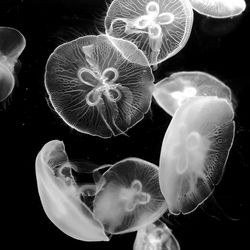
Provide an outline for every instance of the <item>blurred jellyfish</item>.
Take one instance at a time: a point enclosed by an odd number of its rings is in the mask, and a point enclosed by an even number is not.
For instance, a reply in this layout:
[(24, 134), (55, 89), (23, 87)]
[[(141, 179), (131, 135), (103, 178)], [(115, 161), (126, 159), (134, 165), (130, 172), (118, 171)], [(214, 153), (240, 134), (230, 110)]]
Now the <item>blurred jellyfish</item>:
[[(71, 166), (68, 160), (67, 154), (66, 154), (63, 142), (55, 140), (47, 143), (44, 146), (37, 156), (36, 161), (36, 175), (39, 195), (45, 212), (49, 219), (62, 231), (66, 234), (76, 239), (86, 241), (107, 241), (109, 240), (104, 231), (102, 224), (97, 220), (92, 212), (80, 199), (80, 195), (83, 191), (78, 188), (71, 173)], [(90, 187), (86, 186), (85, 189)]]
[(235, 130), (234, 115), (234, 111), (231, 104), (225, 99), (214, 96), (203, 97), (205, 96), (191, 98), (180, 107), (174, 115), (164, 137), (161, 150), (159, 176), (161, 191), (166, 199), (169, 211), (173, 214), (177, 214), (181, 213), (186, 214), (194, 210), (207, 199), (214, 189), (215, 185), (218, 185), (222, 178), (229, 153), (233, 142)]
[(169, 228), (162, 222), (158, 220), (154, 223), (147, 226), (138, 230), (134, 244), (133, 250), (180, 250), (180, 247), (178, 242), (174, 236)]
[(185, 45), (190, 35), (193, 21), (193, 11), (191, 6), (189, 0), (177, 0), (173, 1), (163, 0), (114, 0), (111, 4), (107, 12), (105, 19), (105, 27), (106, 31), (109, 35), (131, 41), (136, 44), (138, 48), (142, 50), (147, 57), (150, 64), (155, 66), (178, 53)]
[(15, 81), (14, 72), (14, 68), (18, 58), (24, 49), (26, 45), (26, 42), (24, 36), (17, 30), (13, 28), (7, 27), (0, 27), (0, 102), (6, 100), (6, 99), (12, 92), (14, 87)]
[(108, 138), (114, 135), (124, 134), (127, 130), (143, 119), (144, 115), (149, 109), (151, 102), (154, 77), (144, 54), (131, 42), (113, 38), (108, 38), (104, 35), (95, 36), (89, 35), (63, 44), (56, 48), (49, 58), (46, 65), (45, 80), (45, 85), (51, 102), (55, 110), (68, 125), (80, 132), (104, 138)]
[(166, 210), (166, 202), (160, 190), (159, 181), (159, 172), (158, 167), (151, 163), (137, 158), (127, 158), (115, 164), (105, 172), (99, 182), (94, 202), (94, 214), (103, 224), (106, 232), (117, 234), (125, 233), (138, 230), (140, 228), (150, 224), (159, 219)]
[(174, 73), (169, 77), (165, 78), (156, 84), (154, 89), (153, 96), (159, 106), (163, 108), (167, 113), (173, 116), (178, 108), (185, 102), (190, 98), (196, 96), (215, 96), (227, 99), (230, 103), (231, 99), (231, 90), (225, 84), (215, 77), (209, 74), (204, 72), (194, 71), (187, 72), (183, 71), (183, 72)]
[(199, 13), (210, 17), (219, 18), (226, 18), (233, 17), (239, 15), (245, 10), (246, 6), (245, 0), (190, 0), (190, 2), (193, 8)]

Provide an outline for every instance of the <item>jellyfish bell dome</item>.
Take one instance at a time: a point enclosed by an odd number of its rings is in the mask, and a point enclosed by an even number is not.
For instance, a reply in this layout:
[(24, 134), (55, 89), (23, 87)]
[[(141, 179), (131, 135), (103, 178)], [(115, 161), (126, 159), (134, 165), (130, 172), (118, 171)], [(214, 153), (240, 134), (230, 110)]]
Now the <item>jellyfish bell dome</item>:
[(225, 98), (229, 102), (231, 102), (231, 92), (230, 88), (217, 78), (208, 73), (204, 72), (196, 71), (183, 71), (174, 73), (155, 84), (155, 87), (153, 92), (153, 96), (157, 104), (166, 111), (169, 115), (173, 116), (177, 110), (180, 106), (185, 104), (188, 99), (197, 96), (216, 96), (220, 98)]
[(246, 8), (246, 4), (245, 0), (190, 0), (190, 2), (194, 10), (203, 15), (205, 15), (209, 17), (218, 18), (228, 18), (240, 15)]
[(109, 239), (105, 234), (103, 226), (95, 217), (93, 213), (86, 204), (80, 201), (80, 190), (77, 186), (71, 174), (71, 167), (62, 141), (54, 140), (45, 144), (37, 156), (36, 161), (36, 176), (39, 194), (43, 208), (48, 218), (64, 233), (76, 239), (84, 241), (108, 241)]
[(161, 0), (157, 1), (153, 0), (141, 1), (143, 0), (114, 0), (109, 7), (105, 19), (105, 32), (111, 36), (131, 41), (141, 50), (144, 52), (150, 64), (155, 66), (173, 56), (181, 50), (185, 45), (190, 35), (193, 21), (193, 11), (189, 1), (187, 0), (179, 0), (175, 1)]
[(26, 45), (26, 41), (23, 35), (17, 30), (13, 28), (9, 27), (0, 27), (0, 102), (5, 100), (12, 92), (15, 84), (14, 69), (16, 63), (18, 59), (18, 58), (24, 49)]
[(219, 184), (224, 172), (226, 163), (230, 149), (231, 149), (234, 137), (235, 125), (233, 120), (234, 116), (234, 111), (231, 104), (226, 99), (213, 96), (202, 96), (190, 98), (176, 111), (164, 137), (161, 150), (160, 159), (159, 178), (161, 191), (166, 200), (169, 211), (173, 214), (178, 214), (180, 213), (187, 214), (193, 211), (206, 200), (213, 191), (215, 186)]
[(45, 81), (45, 86), (52, 104), (55, 110), (62, 119), (72, 128), (82, 133), (105, 138), (118, 135), (123, 134), (142, 119), (149, 109), (151, 102), (154, 78), (145, 56), (134, 44), (128, 41), (124, 41), (101, 34), (97, 36), (85, 36), (61, 45), (51, 54), (46, 64)]
[(151, 223), (160, 218), (162, 214), (166, 212), (166, 202), (161, 193), (158, 180), (158, 167), (153, 164), (138, 158), (127, 158), (115, 164), (104, 173), (100, 181), (99, 189), (95, 197), (93, 210), (95, 215), (103, 224), (106, 232), (113, 234), (120, 234), (135, 231)]

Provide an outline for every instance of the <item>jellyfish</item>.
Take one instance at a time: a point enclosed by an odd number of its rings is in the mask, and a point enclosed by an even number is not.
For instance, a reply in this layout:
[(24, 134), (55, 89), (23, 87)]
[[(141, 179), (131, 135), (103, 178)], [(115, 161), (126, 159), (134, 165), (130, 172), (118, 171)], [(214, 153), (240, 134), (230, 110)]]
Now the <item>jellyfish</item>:
[[(47, 216), (54, 225), (67, 235), (76, 239), (84, 241), (108, 241), (109, 239), (104, 232), (103, 225), (95, 217), (93, 213), (87, 205), (81, 201), (80, 194), (83, 193), (76, 184), (71, 171), (71, 164), (69, 163), (63, 142), (55, 140), (45, 144), (37, 156), (36, 161), (36, 175), (38, 190), (43, 208)], [(88, 186), (85, 186), (86, 191)]]
[(178, 0), (174, 1), (162, 0), (114, 0), (109, 7), (105, 19), (105, 32), (111, 36), (131, 41), (136, 44), (136, 46), (144, 52), (150, 64), (156, 67), (160, 63), (175, 55), (177, 53), (185, 46), (191, 32), (193, 20), (193, 11), (189, 0)]
[(45, 80), (45, 85), (51, 103), (58, 115), (72, 128), (82, 133), (105, 138), (118, 135), (123, 134), (141, 120), (150, 108), (154, 78), (150, 67), (145, 56), (133, 43), (119, 39), (114, 38), (110, 38), (102, 34), (97, 36), (92, 35), (81, 37), (77, 39), (63, 44), (56, 48), (49, 58), (46, 65)]
[(15, 83), (14, 68), (18, 58), (24, 49), (26, 45), (26, 41), (23, 35), (17, 30), (13, 28), (9, 27), (0, 27), (0, 102), (6, 100), (8, 96), (12, 93)]
[(235, 130), (234, 115), (234, 111), (231, 104), (226, 99), (215, 96), (197, 96), (190, 99), (176, 111), (164, 137), (161, 150), (160, 159), (159, 178), (161, 191), (167, 201), (167, 205), (170, 213), (175, 214), (181, 213), (186, 214), (191, 213), (211, 195), (216, 185), (219, 184), (222, 178), (229, 153), (233, 143)]
[(134, 244), (133, 250), (180, 250), (180, 248), (179, 244), (177, 240), (174, 236), (171, 231), (167, 226), (167, 225), (162, 222), (159, 220), (145, 227), (138, 230)]
[(194, 10), (203, 15), (204, 15), (215, 18), (228, 18), (233, 17), (239, 15), (246, 9), (246, 5), (245, 0), (190, 0), (190, 2)]
[[(73, 238), (84, 241), (109, 241), (108, 235), (125, 233), (135, 231), (159, 219), (167, 209), (165, 199), (161, 193), (159, 183), (159, 172), (158, 167), (153, 164), (137, 158), (131, 158), (125, 159), (113, 165), (107, 164), (98, 167), (94, 164), (87, 165), (76, 163), (68, 159), (63, 141), (54, 140), (45, 144), (37, 156), (36, 161), (36, 176), (39, 196), (44, 210), (47, 216), (54, 225), (67, 235)], [(76, 175), (91, 174), (93, 177), (93, 181), (84, 183), (77, 180)]]
[(178, 72), (173, 74), (169, 77), (165, 78), (157, 83), (153, 92), (153, 96), (159, 106), (165, 110), (169, 115), (173, 116), (178, 108), (186, 102), (189, 98), (197, 96), (216, 96), (221, 98), (225, 98), (229, 103), (231, 100), (231, 90), (221, 81), (217, 78), (205, 72), (193, 71), (188, 72), (184, 71), (182, 72)]
[(160, 190), (159, 181), (158, 167), (151, 163), (138, 158), (127, 158), (118, 162), (108, 169), (99, 180), (99, 184), (97, 186), (97, 192), (94, 201), (94, 214), (103, 224), (106, 232), (113, 234), (120, 234), (135, 231), (156, 221), (167, 211), (166, 202)]

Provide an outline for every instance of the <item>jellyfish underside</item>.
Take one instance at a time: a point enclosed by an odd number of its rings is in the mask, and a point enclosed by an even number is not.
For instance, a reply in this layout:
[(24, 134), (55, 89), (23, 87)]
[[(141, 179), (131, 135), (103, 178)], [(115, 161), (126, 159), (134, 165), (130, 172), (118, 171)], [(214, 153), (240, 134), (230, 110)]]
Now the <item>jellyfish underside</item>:
[(188, 39), (192, 24), (193, 16), (192, 9), (188, 1), (178, 1), (173, 4), (162, 1), (149, 1), (145, 2), (137, 1), (121, 1), (117, 0), (112, 3), (108, 11), (105, 21), (106, 32), (111, 36), (120, 37), (134, 42), (139, 48), (143, 50), (149, 61), (150, 65), (157, 67), (157, 65), (178, 52), (184, 45)]
[(245, 0), (190, 0), (190, 2), (193, 8), (199, 13), (210, 17), (219, 18), (228, 18), (240, 15), (244, 10), (245, 10), (246, 6)]
[[(40, 198), (45, 212), (49, 219), (62, 231), (66, 234), (76, 239), (84, 241), (109, 241), (107, 234), (120, 234), (137, 230), (142, 227), (147, 225), (158, 219), (166, 210), (166, 203), (164, 198), (160, 192), (160, 188), (158, 182), (158, 170), (156, 166), (152, 164), (136, 158), (129, 158), (117, 163), (113, 165), (104, 165), (97, 168), (93, 166), (92, 172), (90, 167), (69, 162), (63, 142), (55, 140), (46, 143), (36, 158), (36, 176)], [(85, 174), (83, 173), (93, 173), (94, 183), (78, 183), (73, 173)], [(103, 175), (99, 176), (99, 170), (107, 168)], [(129, 168), (133, 174), (125, 174)], [(116, 176), (119, 172), (119, 178)], [(152, 179), (152, 183), (148, 182)]]
[(165, 78), (156, 84), (153, 92), (153, 96), (159, 106), (163, 108), (169, 115), (173, 116), (177, 109), (181, 106), (190, 98), (197, 96), (215, 96), (227, 99), (230, 103), (231, 99), (231, 90), (221, 81), (215, 77), (205, 72), (193, 71), (188, 72), (184, 71), (182, 72), (178, 72), (173, 74), (169, 77)]
[[(149, 108), (151, 101), (153, 81), (154, 79), (150, 67), (145, 63), (146, 59), (142, 52), (137, 49), (137, 47), (128, 41), (122, 41), (114, 38), (110, 39), (103, 35), (97, 36), (87, 36), (79, 38), (71, 42), (59, 46), (49, 58), (46, 66), (45, 81), (46, 88), (53, 106), (62, 119), (70, 126), (80, 132), (104, 138), (124, 134), (131, 127), (141, 120)], [(120, 47), (125, 49), (121, 52)], [(131, 59), (136, 58), (135, 62)], [(140, 61), (143, 65), (138, 64)]]
[(15, 82), (14, 71), (14, 67), (20, 55), (25, 47), (26, 42), (24, 36), (17, 30), (13, 28), (7, 27), (0, 27), (0, 38), (1, 36), (0, 45), (0, 102), (6, 100), (13, 90)]
[(146, 227), (142, 228), (137, 231), (136, 239), (135, 240), (133, 249), (136, 250), (149, 250), (147, 249), (156, 250), (180, 250), (180, 247), (178, 242), (174, 236), (169, 228), (164, 223), (160, 221), (156, 221), (156, 222), (151, 224)]
[(190, 213), (206, 200), (213, 191), (215, 186), (218, 185), (222, 177), (229, 152), (231, 148), (234, 137), (234, 131), (235, 127), (233, 119), (234, 114), (231, 103), (224, 99), (213, 96), (192, 97), (188, 100), (176, 111), (164, 137), (161, 151), (159, 176), (161, 190), (167, 202), (168, 207), (171, 213), (176, 214), (182, 213), (185, 214)]

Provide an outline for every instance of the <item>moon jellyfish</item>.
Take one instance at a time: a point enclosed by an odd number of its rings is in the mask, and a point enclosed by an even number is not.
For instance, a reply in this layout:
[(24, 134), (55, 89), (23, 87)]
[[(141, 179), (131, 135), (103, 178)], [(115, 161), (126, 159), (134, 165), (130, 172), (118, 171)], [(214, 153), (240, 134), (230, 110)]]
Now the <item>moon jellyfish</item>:
[(151, 163), (137, 158), (127, 158), (115, 164), (105, 172), (99, 182), (94, 202), (94, 214), (103, 224), (106, 232), (117, 234), (125, 233), (138, 230), (138, 229), (150, 224), (159, 219), (166, 210), (166, 202), (160, 190), (159, 181), (158, 167)]
[(169, 228), (165, 224), (158, 220), (154, 223), (147, 226), (138, 230), (134, 244), (133, 250), (180, 250), (180, 247), (178, 242), (174, 236)]
[[(49, 58), (46, 65), (45, 80), (45, 85), (51, 102), (55, 110), (64, 121), (71, 127), (83, 133), (106, 138), (123, 134), (130, 128), (143, 119), (144, 115), (149, 109), (151, 102), (154, 78), (145, 56), (133, 43), (114, 38), (109, 38), (104, 35), (95, 36), (91, 35), (78, 38), (78, 39), (65, 43), (56, 48)], [(119, 48), (123, 48), (122, 52)]]
[(245, 10), (246, 6), (245, 0), (190, 0), (190, 2), (193, 8), (199, 13), (210, 17), (219, 18), (226, 18), (233, 17), (239, 15)]
[(176, 111), (164, 137), (161, 150), (159, 176), (161, 190), (166, 200), (169, 211), (173, 214), (177, 214), (181, 213), (186, 214), (192, 212), (211, 195), (215, 187), (221, 180), (224, 172), (227, 159), (233, 142), (235, 130), (234, 113), (232, 106), (226, 99), (213, 96), (192, 97)]
[(103, 226), (95, 217), (91, 210), (80, 200), (81, 189), (78, 188), (71, 173), (71, 166), (68, 160), (67, 154), (66, 154), (63, 142), (55, 140), (47, 143), (44, 146), (37, 156), (36, 161), (36, 175), (39, 195), (45, 212), (49, 219), (62, 231), (66, 234), (76, 239), (86, 241), (108, 241), (109, 239), (105, 234)]
[(0, 27), (0, 102), (5, 100), (12, 92), (14, 87), (15, 82), (14, 71), (14, 67), (16, 63), (18, 58), (24, 49), (26, 45), (26, 42), (24, 36), (17, 30), (13, 28), (9, 27)]
[(188, 0), (177, 0), (173, 1), (163, 0), (114, 0), (111, 4), (107, 12), (105, 19), (105, 25), (106, 33), (114, 37), (125, 39), (131, 41), (137, 45), (137, 47), (143, 51), (151, 65), (156, 65), (175, 55), (177, 53), (184, 47), (190, 35), (193, 21), (193, 12), (191, 4)]
[(204, 72), (194, 71), (187, 72), (183, 71), (183, 72), (174, 73), (169, 77), (165, 78), (156, 84), (153, 92), (153, 96), (159, 106), (163, 108), (167, 113), (173, 116), (177, 109), (185, 102), (190, 98), (197, 96), (215, 96), (227, 99), (230, 103), (231, 99), (231, 90), (221, 81), (215, 77), (209, 74)]

